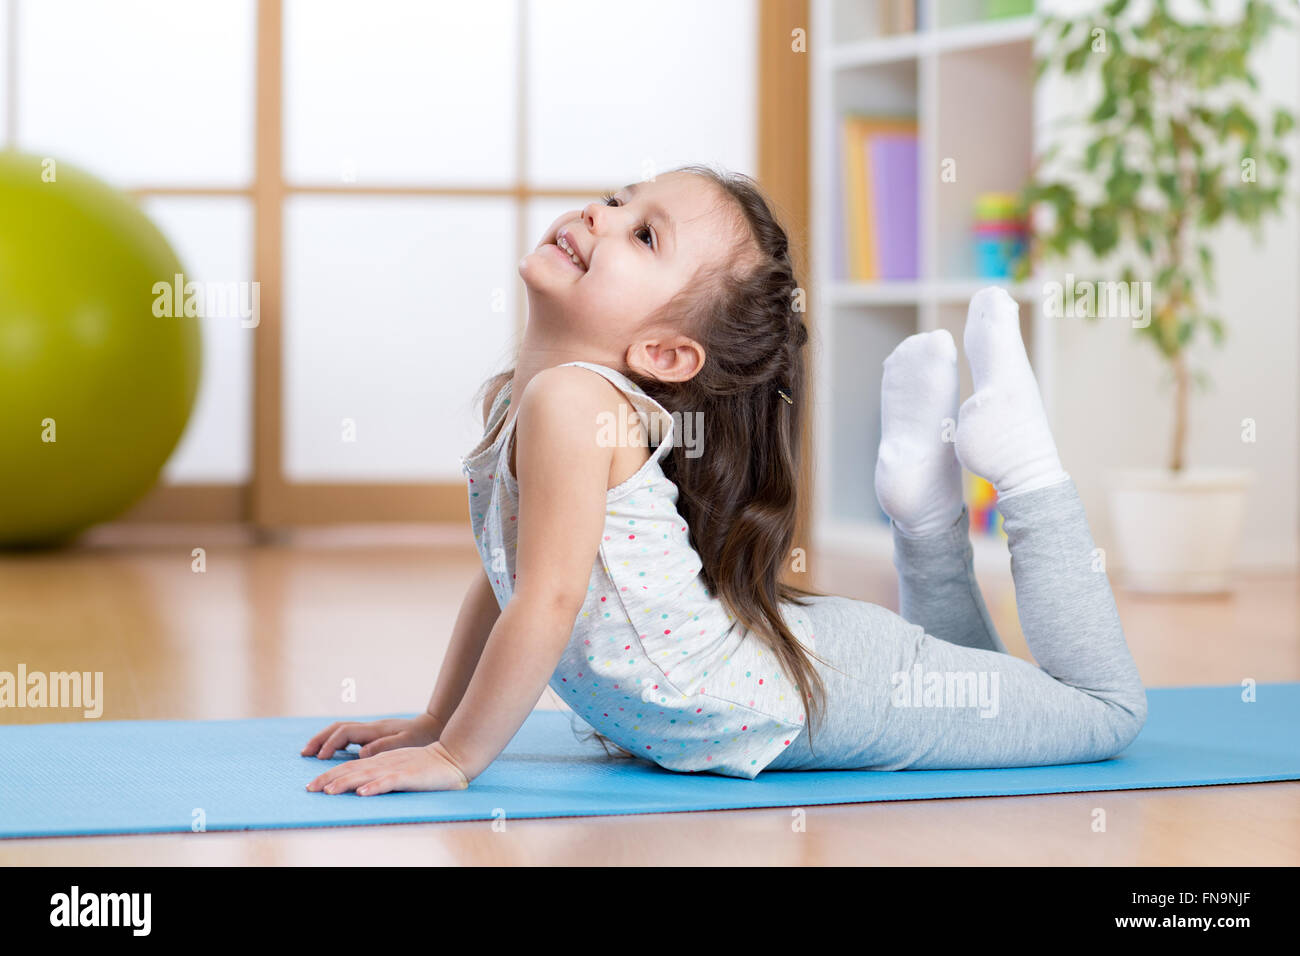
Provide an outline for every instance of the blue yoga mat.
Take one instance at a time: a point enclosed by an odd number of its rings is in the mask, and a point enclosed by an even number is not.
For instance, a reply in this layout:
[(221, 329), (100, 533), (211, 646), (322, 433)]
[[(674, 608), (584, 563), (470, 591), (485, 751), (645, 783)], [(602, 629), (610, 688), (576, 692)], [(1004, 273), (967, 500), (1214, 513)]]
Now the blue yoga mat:
[(1300, 683), (1258, 684), (1256, 702), (1244, 703), (1238, 686), (1151, 689), (1148, 723), (1134, 744), (1116, 758), (1095, 763), (989, 770), (892, 771), (766, 771), (753, 781), (710, 774), (676, 774), (644, 761), (607, 758), (595, 741), (581, 742), (574, 735), (575, 719), (568, 712), (534, 711), (503, 754), (464, 791), (397, 793), (367, 797), (306, 792), (305, 785), (331, 764), (298, 755), (305, 743), (331, 720), (317, 717), (214, 721), (160, 721), (84, 722), (0, 727), (0, 837), (13, 837), (191, 831), (199, 818), (207, 831), (567, 816), (604, 815), (1175, 787), (1300, 779)]

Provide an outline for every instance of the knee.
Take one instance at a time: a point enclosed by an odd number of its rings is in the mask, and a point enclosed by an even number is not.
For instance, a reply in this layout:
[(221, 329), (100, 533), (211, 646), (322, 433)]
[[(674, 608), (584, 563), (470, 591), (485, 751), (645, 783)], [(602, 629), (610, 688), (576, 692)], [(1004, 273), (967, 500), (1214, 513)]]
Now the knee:
[(1111, 702), (1114, 725), (1115, 742), (1113, 755), (1117, 754), (1129, 747), (1139, 735), (1146, 723), (1148, 712), (1148, 703), (1145, 689), (1139, 682), (1135, 690)]

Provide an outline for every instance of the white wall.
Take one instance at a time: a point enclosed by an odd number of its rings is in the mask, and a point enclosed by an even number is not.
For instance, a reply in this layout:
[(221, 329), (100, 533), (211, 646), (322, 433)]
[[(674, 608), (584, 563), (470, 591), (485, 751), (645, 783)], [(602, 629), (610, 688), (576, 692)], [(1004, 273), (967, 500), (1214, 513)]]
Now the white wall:
[[(1300, 200), (1300, 177), (1294, 164), (1290, 181), (1292, 191), (1281, 216), (1268, 222), (1258, 246), (1247, 231), (1234, 225), (1221, 229), (1210, 242), (1217, 264), (1218, 290), (1207, 302), (1224, 320), (1228, 338), (1218, 349), (1199, 331), (1200, 343), (1189, 352), (1193, 367), (1205, 368), (1213, 381), (1209, 392), (1192, 391), (1187, 465), (1248, 467), (1256, 470), (1256, 483), (1249, 494), (1238, 561), (1242, 567), (1295, 569), (1300, 558)], [(1056, 322), (1054, 430), (1063, 461), (1080, 489), (1098, 545), (1115, 554), (1103, 478), (1110, 467), (1164, 466), (1168, 460), (1173, 418), (1173, 391), (1166, 365), (1150, 342), (1139, 338), (1127, 321), (1067, 319)], [(1274, 101), (1300, 114), (1300, 35), (1279, 31), (1260, 52), (1256, 68), (1261, 82), (1260, 101)], [(1255, 419), (1258, 439), (1252, 444), (1240, 440), (1243, 418)], [(1219, 11), (1235, 10), (1239, 3), (1218, 0)]]

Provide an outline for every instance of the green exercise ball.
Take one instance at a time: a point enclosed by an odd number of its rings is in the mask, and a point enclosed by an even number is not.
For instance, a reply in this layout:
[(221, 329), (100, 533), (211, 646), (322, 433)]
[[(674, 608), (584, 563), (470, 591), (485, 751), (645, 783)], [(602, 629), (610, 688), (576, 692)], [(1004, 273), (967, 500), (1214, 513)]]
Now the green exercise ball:
[(156, 483), (162, 468), (179, 441), (193, 407), (200, 375), (201, 339), (197, 317), (184, 315), (184, 302), (155, 316), (156, 282), (172, 286), (183, 265), (164, 237), (131, 199), (83, 171), (61, 161), (0, 150), (0, 547), (42, 547), (65, 543), (90, 526), (123, 513)]

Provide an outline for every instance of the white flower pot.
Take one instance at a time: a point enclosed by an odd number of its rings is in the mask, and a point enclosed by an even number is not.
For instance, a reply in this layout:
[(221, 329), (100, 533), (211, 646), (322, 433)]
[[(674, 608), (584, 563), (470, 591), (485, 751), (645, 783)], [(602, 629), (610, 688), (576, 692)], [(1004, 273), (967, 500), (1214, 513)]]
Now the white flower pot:
[(1106, 473), (1112, 525), (1119, 554), (1120, 584), (1137, 591), (1165, 593), (1222, 593), (1232, 590), (1232, 572), (1236, 561), (1247, 489), (1255, 479), (1251, 470), (1196, 467), (1175, 473), (1163, 468), (1117, 469)]

